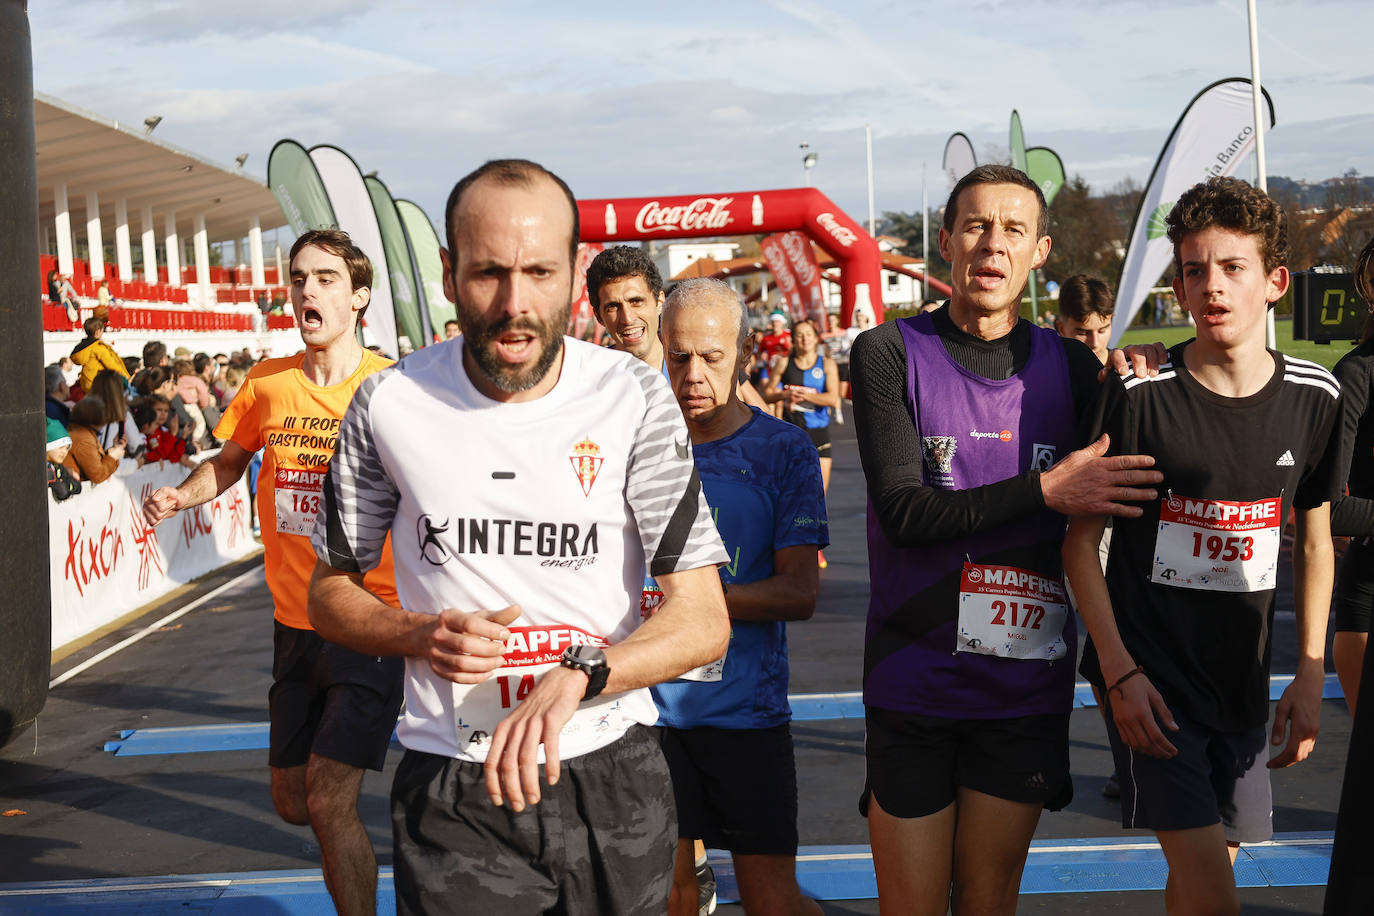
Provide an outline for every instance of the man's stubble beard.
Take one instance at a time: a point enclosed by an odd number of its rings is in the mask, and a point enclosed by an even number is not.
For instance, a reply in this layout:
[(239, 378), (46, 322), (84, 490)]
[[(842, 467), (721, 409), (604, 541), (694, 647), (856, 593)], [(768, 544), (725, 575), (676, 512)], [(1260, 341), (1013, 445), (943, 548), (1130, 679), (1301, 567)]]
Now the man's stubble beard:
[[(489, 326), (481, 326), (478, 318), (467, 311), (461, 303), (457, 306), (457, 316), (465, 347), (482, 373), (501, 391), (513, 394), (529, 390), (541, 382), (563, 349), (563, 329), (568, 326), (572, 302), (568, 301), (547, 323), (528, 317), (509, 317)], [(540, 354), (532, 365), (515, 367), (503, 364), (486, 346), (509, 330), (531, 331), (540, 343)]]

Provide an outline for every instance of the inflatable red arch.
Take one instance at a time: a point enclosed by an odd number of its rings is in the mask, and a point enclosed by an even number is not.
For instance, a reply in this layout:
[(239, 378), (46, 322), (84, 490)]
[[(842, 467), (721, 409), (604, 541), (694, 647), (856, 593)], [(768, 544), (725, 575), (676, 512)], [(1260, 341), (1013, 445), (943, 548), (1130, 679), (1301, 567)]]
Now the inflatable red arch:
[(880, 284), (881, 256), (875, 239), (814, 187), (783, 189), (645, 198), (590, 199), (578, 200), (582, 242), (636, 241), (801, 231), (834, 258), (840, 269), (841, 301), (840, 324), (849, 327), (856, 302), (867, 301), (876, 322), (884, 320)]

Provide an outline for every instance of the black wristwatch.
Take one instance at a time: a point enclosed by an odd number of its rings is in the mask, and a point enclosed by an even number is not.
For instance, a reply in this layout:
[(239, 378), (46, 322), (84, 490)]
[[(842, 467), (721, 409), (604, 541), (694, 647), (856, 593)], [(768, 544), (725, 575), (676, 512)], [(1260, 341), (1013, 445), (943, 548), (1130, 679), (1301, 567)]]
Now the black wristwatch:
[(560, 660), (561, 666), (581, 671), (588, 676), (588, 683), (582, 699), (587, 700), (598, 696), (606, 685), (610, 672), (604, 652), (601, 648), (588, 645), (580, 645), (567, 648), (563, 653)]

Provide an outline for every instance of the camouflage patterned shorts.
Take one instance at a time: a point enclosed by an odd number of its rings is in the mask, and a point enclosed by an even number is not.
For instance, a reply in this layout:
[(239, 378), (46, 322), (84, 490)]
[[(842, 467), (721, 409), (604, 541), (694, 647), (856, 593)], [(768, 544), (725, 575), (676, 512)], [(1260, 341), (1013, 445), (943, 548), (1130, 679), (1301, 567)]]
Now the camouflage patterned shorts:
[(508, 806), (494, 807), (487, 794), (481, 765), (408, 750), (398, 767), (392, 789), (395, 883), (398, 914), (487, 913), (514, 914), (654, 914), (665, 913), (678, 831), (668, 767), (651, 729), (635, 725), (618, 742), (563, 763), (557, 786), (541, 785), (542, 801), (517, 814)]

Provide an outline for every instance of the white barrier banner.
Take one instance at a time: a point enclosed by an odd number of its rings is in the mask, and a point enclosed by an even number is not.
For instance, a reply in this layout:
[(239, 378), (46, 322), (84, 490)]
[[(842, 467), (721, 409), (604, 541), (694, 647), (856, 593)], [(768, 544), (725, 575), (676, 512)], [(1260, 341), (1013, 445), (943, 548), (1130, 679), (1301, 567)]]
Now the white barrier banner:
[(128, 474), (114, 476), (94, 486), (86, 482), (81, 493), (60, 503), (50, 501), (49, 518), (52, 643), (54, 649), (88, 634), (181, 585), (260, 548), (252, 536), (248, 486), (242, 479), (212, 502), (182, 512), (153, 529), (144, 522), (141, 506), (145, 497), (161, 486), (176, 486), (186, 477), (187, 469), (176, 464), (149, 464)]

